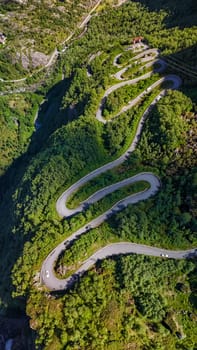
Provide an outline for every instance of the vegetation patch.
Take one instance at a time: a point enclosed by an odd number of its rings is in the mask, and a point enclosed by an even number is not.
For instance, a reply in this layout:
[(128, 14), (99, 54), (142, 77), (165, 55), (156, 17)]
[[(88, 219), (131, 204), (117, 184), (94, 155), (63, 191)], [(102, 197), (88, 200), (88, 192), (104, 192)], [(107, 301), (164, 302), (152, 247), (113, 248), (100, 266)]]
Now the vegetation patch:
[[(0, 275), (1, 280), (0, 299), (2, 313), (27, 312), (31, 319), (31, 326), (36, 332), (36, 347), (48, 350), (73, 349), (112, 349), (119, 350), (131, 348), (142, 349), (195, 350), (196, 344), (196, 260), (185, 261), (130, 255), (100, 262), (83, 276), (73, 289), (65, 294), (48, 293), (45, 287), (39, 285), (39, 272), (43, 261), (53, 248), (77, 229), (89, 222), (94, 213), (89, 210), (76, 216), (70, 220), (64, 220), (58, 217), (55, 206), (56, 200), (63, 191), (87, 173), (119, 156), (127, 149), (134, 137), (140, 118), (161, 88), (147, 96), (134, 108), (103, 126), (95, 118), (95, 114), (105, 90), (117, 82), (112, 76), (116, 69), (112, 66), (113, 58), (132, 42), (132, 38), (142, 35), (151, 47), (158, 47), (163, 55), (181, 54), (182, 61), (187, 56), (186, 49), (190, 50), (196, 43), (196, 28), (194, 24), (195, 7), (191, 3), (170, 1), (164, 3), (144, 0), (145, 6), (137, 2), (130, 1), (119, 7), (113, 8), (109, 5), (101, 9), (99, 16), (93, 16), (84, 35), (70, 43), (69, 48), (60, 56), (52, 74), (48, 74), (41, 87), (32, 79), (30, 89), (37, 90), (35, 99), (24, 94), (20, 102), (15, 101), (15, 96), (4, 97), (2, 125), (7, 132), (5, 139), (8, 147), (1, 146), (6, 159), (3, 163), (4, 178), (1, 182), (0, 225), (1, 258)], [(91, 254), (105, 243), (123, 240), (175, 249), (196, 248), (196, 151), (195, 142), (196, 120), (196, 96), (193, 79), (180, 72), (184, 85), (183, 92), (171, 91), (159, 101), (146, 120), (137, 148), (117, 171), (117, 178), (127, 177), (142, 170), (151, 170), (160, 177), (162, 187), (155, 197), (127, 208), (113, 216), (96, 230), (91, 230), (77, 240), (65, 255), (65, 262), (70, 261), (69, 269), (84, 259), (86, 253)], [(17, 72), (21, 78), (21, 72), (15, 62), (10, 72), (12, 58), (16, 55), (15, 48), (11, 46), (11, 38), (7, 35), (7, 45), (0, 49), (2, 77), (7, 78)], [(34, 134), (27, 152), (26, 148), (32, 134), (34, 108), (44, 98), (48, 100), (39, 116), (44, 126)], [(10, 116), (21, 120), (21, 134), (19, 150), (15, 154), (13, 146), (19, 136), (15, 122)], [(56, 36), (51, 42), (46, 32), (44, 44), (47, 55), (56, 43)], [(5, 13), (15, 11), (20, 4), (6, 4)], [(89, 62), (90, 56), (102, 50), (101, 55)], [(38, 16), (38, 28), (41, 18), (35, 11), (31, 11), (31, 17)], [(34, 31), (33, 36), (43, 38), (44, 29), (42, 33)], [(47, 16), (48, 24), (56, 12), (51, 7), (51, 17)], [(103, 183), (110, 183), (110, 177), (108, 173)], [(177, 283), (182, 283), (186, 288), (177, 289)], [(1, 81), (2, 94), (7, 91)], [(11, 163), (24, 152), (23, 158)], [(95, 214), (101, 209), (95, 206)], [(62, 31), (57, 36), (58, 43)], [(87, 74), (88, 64), (91, 71)], [(9, 171), (4, 171), (9, 164)], [(69, 6), (75, 6), (71, 1)]]

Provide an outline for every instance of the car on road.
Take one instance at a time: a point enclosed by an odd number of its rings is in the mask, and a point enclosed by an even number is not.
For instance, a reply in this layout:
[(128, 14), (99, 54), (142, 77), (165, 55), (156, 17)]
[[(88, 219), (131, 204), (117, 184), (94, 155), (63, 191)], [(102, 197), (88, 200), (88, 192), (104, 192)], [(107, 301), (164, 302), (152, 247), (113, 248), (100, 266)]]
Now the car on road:
[(164, 257), (168, 257), (168, 254), (161, 253), (160, 256)]
[(50, 274), (49, 276), (49, 271), (47, 269), (45, 272), (47, 278), (49, 278)]
[(161, 98), (161, 96), (158, 96), (155, 100), (157, 103)]

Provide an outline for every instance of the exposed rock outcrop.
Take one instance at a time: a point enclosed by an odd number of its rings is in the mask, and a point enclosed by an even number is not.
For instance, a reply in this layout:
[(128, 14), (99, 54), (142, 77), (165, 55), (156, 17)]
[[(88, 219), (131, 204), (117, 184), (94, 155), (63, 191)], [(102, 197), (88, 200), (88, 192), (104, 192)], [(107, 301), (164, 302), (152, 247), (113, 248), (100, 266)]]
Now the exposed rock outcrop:
[(41, 52), (30, 50), (28, 51), (24, 51), (20, 53), (17, 53), (13, 63), (17, 62), (22, 64), (22, 65), (24, 69), (28, 69), (40, 67), (45, 66), (49, 60), (49, 56)]

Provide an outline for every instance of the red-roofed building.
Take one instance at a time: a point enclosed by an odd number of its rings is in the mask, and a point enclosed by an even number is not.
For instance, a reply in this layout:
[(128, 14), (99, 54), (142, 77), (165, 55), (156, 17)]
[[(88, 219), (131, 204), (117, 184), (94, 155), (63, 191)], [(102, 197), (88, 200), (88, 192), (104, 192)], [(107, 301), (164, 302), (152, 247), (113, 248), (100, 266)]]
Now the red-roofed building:
[(133, 44), (141, 43), (144, 38), (142, 36), (138, 36), (138, 37), (133, 38)]

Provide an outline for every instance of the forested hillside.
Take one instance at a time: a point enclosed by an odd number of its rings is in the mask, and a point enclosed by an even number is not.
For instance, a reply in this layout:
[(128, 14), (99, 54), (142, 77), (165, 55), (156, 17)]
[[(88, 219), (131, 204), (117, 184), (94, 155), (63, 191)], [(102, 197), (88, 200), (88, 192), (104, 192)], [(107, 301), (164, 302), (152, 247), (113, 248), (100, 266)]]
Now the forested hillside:
[[(63, 278), (72, 274), (88, 256), (107, 244), (117, 242), (134, 242), (173, 250), (197, 248), (197, 176), (196, 131), (197, 103), (195, 65), (197, 39), (196, 7), (194, 2), (158, 1), (128, 1), (116, 8), (117, 2), (103, 1), (96, 16), (92, 17), (81, 37), (76, 36), (68, 44), (68, 48), (57, 60), (52, 75), (48, 74), (44, 84), (29, 92), (17, 93), (0, 96), (0, 121), (3, 133), (1, 140), (0, 179), (1, 201), (0, 231), (1, 257), (0, 275), (1, 279), (0, 295), (1, 315), (12, 315), (27, 314), (30, 318), (30, 327), (35, 331), (31, 348), (51, 350), (70, 349), (92, 350), (97, 349), (115, 350), (130, 349), (195, 350), (197, 342), (195, 327), (197, 317), (196, 260), (177, 260), (136, 255), (118, 256), (99, 262), (78, 281), (71, 290), (64, 293), (50, 293), (40, 282), (39, 275), (43, 260), (58, 244), (82, 226), (108, 209), (116, 202), (128, 195), (145, 189), (149, 185), (142, 182), (115, 192), (68, 219), (58, 217), (55, 206), (58, 198), (64, 190), (91, 171), (119, 157), (131, 144), (141, 117), (151, 103), (164, 88), (169, 88), (164, 97), (159, 99), (148, 115), (135, 151), (129, 155), (123, 164), (102, 174), (89, 182), (70, 198), (69, 205), (73, 207), (99, 189), (141, 172), (151, 171), (159, 177), (161, 186), (157, 194), (147, 200), (128, 207), (113, 215), (103, 224), (81, 236), (60, 256), (54, 267), (57, 278)], [(143, 35), (145, 43), (160, 50), (162, 57), (176, 57), (182, 66), (188, 65), (191, 72), (169, 64), (162, 73), (156, 73), (154, 65), (141, 71), (142, 63), (132, 64), (132, 60), (138, 53), (129, 50), (133, 37)], [(119, 82), (114, 75), (119, 69), (113, 62), (120, 55), (117, 65), (132, 65), (124, 74), (123, 79), (133, 79), (149, 71), (151, 75), (135, 84), (121, 87), (110, 94), (105, 101), (103, 116), (110, 121), (105, 124), (96, 119), (96, 112), (106, 90)], [(51, 26), (45, 42), (49, 51), (65, 36), (64, 19), (57, 17), (59, 22)], [(36, 11), (32, 14), (34, 23), (40, 23), (47, 30), (56, 5), (52, 1), (50, 12), (46, 7), (46, 3), (41, 1), (38, 15)], [(172, 91), (170, 83), (166, 81), (147, 93), (148, 87), (168, 73), (178, 74), (183, 82), (179, 91)], [(67, 9), (67, 23), (74, 12), (70, 32), (74, 29), (82, 13), (74, 11), (75, 1), (57, 4)], [(16, 11), (22, 15), (29, 3), (22, 5), (15, 3), (4, 3), (1, 10), (4, 14)], [(116, 117), (123, 107), (143, 91), (147, 92), (135, 106)], [(89, 5), (83, 4), (84, 13), (88, 12)], [(18, 76), (23, 72), (15, 66)]]
[(23, 94), (22, 97), (19, 93), (11, 96), (0, 96), (0, 114), (1, 136), (0, 147), (1, 151), (0, 166), (0, 175), (2, 175), (8, 167), (14, 161), (12, 160), (16, 158), (26, 150), (33, 132), (34, 132), (34, 120), (41, 98), (36, 94)]

